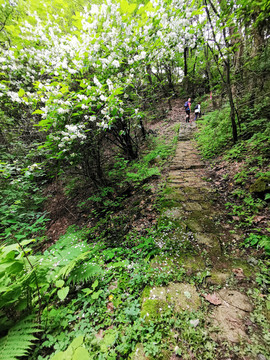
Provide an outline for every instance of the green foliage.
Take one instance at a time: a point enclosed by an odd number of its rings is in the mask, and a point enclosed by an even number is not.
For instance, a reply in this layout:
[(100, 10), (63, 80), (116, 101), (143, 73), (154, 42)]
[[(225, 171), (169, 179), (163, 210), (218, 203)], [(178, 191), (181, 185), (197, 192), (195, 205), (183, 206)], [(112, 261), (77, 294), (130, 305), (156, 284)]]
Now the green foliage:
[(206, 158), (210, 158), (220, 154), (230, 143), (230, 139), (231, 137), (227, 130), (230, 126), (229, 111), (229, 106), (222, 107), (223, 108), (204, 115), (203, 119), (197, 121), (200, 130), (196, 136), (197, 140), (203, 155)]
[[(8, 312), (10, 308), (15, 307), (21, 311), (25, 310), (27, 307), (30, 308), (35, 304), (32, 304), (34, 298), (31, 295), (32, 292), (36, 292), (37, 289), (39, 276), (42, 276), (43, 274), (38, 273), (36, 267), (38, 259), (35, 257), (30, 255), (31, 249), (27, 246), (32, 242), (25, 240), (20, 243), (7, 246), (2, 246), (0, 249), (0, 270), (1, 286), (0, 290), (1, 296), (0, 305), (0, 309)], [(28, 263), (31, 262), (31, 265)]]
[[(94, 246), (89, 250), (89, 246), (84, 239), (87, 235), (84, 230), (77, 231), (75, 227), (70, 227), (66, 234), (60, 237), (60, 239), (56, 243), (43, 253), (44, 257), (39, 263), (46, 265), (50, 264), (50, 270), (47, 275), (48, 281), (63, 280), (67, 285), (88, 282), (94, 277), (100, 275), (102, 272), (100, 267), (91, 261), (96, 251), (98, 251), (98, 246)], [(60, 297), (66, 297), (67, 293), (67, 287), (65, 287), (66, 290), (61, 289), (60, 293)], [(65, 284), (63, 282), (61, 287)]]
[(57, 353), (50, 359), (53, 360), (90, 360), (90, 357), (88, 352), (84, 346), (83, 348), (83, 342), (84, 338), (85, 337), (82, 336), (75, 338), (69, 346), (66, 351)]
[(245, 143), (240, 141), (236, 144), (230, 149), (225, 153), (224, 158), (226, 160), (240, 160), (244, 158), (247, 150), (246, 151)]
[(42, 171), (35, 167), (31, 170), (27, 168), (22, 169), (18, 162), (11, 164), (2, 162), (0, 165), (0, 185), (1, 189), (0, 196), (0, 200), (1, 204), (0, 209), (0, 226), (1, 232), (0, 239), (4, 240), (7, 242), (13, 242), (15, 238), (20, 239), (26, 239), (37, 235), (42, 236), (44, 232), (45, 226), (47, 220), (44, 213), (40, 211), (44, 198), (40, 192), (39, 187), (36, 180), (43, 175)]
[(31, 347), (37, 339), (33, 334), (40, 331), (36, 323), (33, 322), (33, 318), (28, 318), (19, 321), (16, 325), (9, 329), (8, 334), (0, 339), (0, 356), (1, 360), (18, 360), (19, 357), (23, 357), (29, 355)]
[(240, 189), (236, 189), (233, 193), (240, 201), (232, 202), (230, 201), (225, 204), (226, 208), (230, 210), (229, 214), (237, 217), (238, 226), (242, 226), (251, 225), (253, 221), (253, 217), (265, 206), (265, 202), (258, 198), (254, 198), (249, 192)]
[(255, 246), (258, 248), (263, 248), (265, 251), (266, 255), (270, 256), (270, 236), (257, 234), (255, 233), (251, 233), (245, 240), (245, 242), (244, 242), (246, 246)]
[[(140, 186), (140, 185), (153, 176), (157, 176), (160, 175), (160, 168), (164, 165), (168, 158), (174, 151), (175, 147), (172, 143), (170, 144), (166, 144), (163, 139), (159, 138), (157, 139), (150, 139), (150, 150), (146, 154), (142, 155), (139, 161), (129, 163), (128, 161), (123, 158), (119, 158), (117, 162), (114, 164), (114, 168), (109, 172), (109, 177), (113, 180), (127, 181), (131, 183), (136, 187)], [(119, 175), (122, 177), (119, 179)]]

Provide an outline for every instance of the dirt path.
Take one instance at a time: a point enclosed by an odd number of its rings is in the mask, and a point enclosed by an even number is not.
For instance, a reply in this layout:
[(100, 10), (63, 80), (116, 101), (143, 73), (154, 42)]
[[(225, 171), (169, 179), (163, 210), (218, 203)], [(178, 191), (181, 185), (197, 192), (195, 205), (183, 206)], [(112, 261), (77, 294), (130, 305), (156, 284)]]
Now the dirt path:
[[(237, 241), (237, 235), (231, 233), (223, 226), (224, 210), (220, 204), (217, 193), (211, 186), (207, 180), (209, 175), (193, 139), (196, 124), (193, 122), (185, 124), (182, 111), (179, 138), (175, 156), (170, 166), (167, 184), (164, 191), (163, 208), (160, 218), (159, 223), (164, 225), (173, 224), (175, 230), (160, 244), (170, 241), (174, 247), (179, 249), (177, 256), (171, 258), (158, 256), (152, 262), (152, 267), (164, 271), (177, 266), (185, 270), (185, 280), (178, 283), (171, 283), (167, 286), (151, 288), (145, 290), (142, 301), (142, 315), (151, 320), (166, 311), (167, 307), (173, 305), (175, 313), (188, 312), (195, 312), (200, 308), (204, 309), (207, 326), (209, 335), (215, 345), (221, 349), (226, 342), (228, 348), (236, 345), (245, 349), (246, 344), (250, 344), (252, 331), (258, 331), (250, 318), (255, 308), (251, 298), (246, 292), (253, 282), (256, 267), (250, 260), (237, 257), (236, 253), (228, 253), (229, 246)], [(234, 355), (223, 357), (220, 352), (215, 359), (242, 359), (249, 360), (254, 359), (267, 360), (259, 349), (247, 357), (238, 357)], [(142, 345), (136, 351), (133, 359), (149, 359), (144, 354)], [(178, 357), (176, 352), (169, 357), (164, 355), (164, 359), (184, 359), (188, 357)], [(201, 282), (193, 281), (201, 275)]]

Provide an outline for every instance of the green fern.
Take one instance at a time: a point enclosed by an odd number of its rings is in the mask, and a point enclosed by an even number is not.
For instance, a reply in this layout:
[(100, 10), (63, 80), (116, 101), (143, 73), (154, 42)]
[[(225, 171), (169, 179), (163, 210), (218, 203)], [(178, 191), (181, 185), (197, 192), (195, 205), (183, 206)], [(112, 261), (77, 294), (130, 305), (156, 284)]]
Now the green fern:
[(69, 262), (66, 266), (62, 267), (58, 274), (62, 276), (67, 279), (67, 283), (76, 283), (83, 282), (88, 280), (92, 277), (97, 275), (101, 273), (102, 271), (101, 267), (97, 265), (90, 263), (90, 264), (85, 261), (86, 260), (90, 261), (89, 260), (89, 255), (90, 251), (86, 251), (75, 258)]
[(80, 283), (85, 282), (102, 273), (101, 267), (91, 262), (91, 259), (97, 250), (95, 247), (90, 247), (84, 239), (84, 233), (73, 228), (70, 228), (65, 235), (62, 236), (55, 245), (51, 246), (50, 249), (43, 253), (47, 260), (43, 260), (42, 265), (46, 263), (46, 265), (51, 264), (51, 269), (48, 274), (50, 281), (55, 281), (56, 278), (65, 280), (66, 284), (74, 283)]
[(103, 272), (102, 271), (101, 267), (95, 264), (92, 264), (82, 263), (71, 272), (71, 275), (69, 279), (68, 278), (68, 283), (80, 283), (87, 282), (92, 278), (101, 274)]
[(33, 323), (33, 318), (29, 318), (22, 320), (17, 324), (11, 328), (9, 330), (7, 335), (0, 339), (0, 360), (17, 360), (19, 357), (28, 355), (30, 349), (34, 342), (37, 338), (33, 334), (41, 330), (37, 329), (37, 324)]

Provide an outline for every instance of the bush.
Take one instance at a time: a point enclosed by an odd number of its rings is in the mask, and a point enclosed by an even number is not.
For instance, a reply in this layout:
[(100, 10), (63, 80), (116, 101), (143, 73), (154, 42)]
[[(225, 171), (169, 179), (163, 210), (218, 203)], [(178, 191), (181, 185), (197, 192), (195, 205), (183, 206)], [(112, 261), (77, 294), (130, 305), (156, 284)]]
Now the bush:
[(197, 140), (202, 152), (203, 156), (206, 158), (211, 158), (215, 156), (220, 154), (231, 142), (232, 137), (231, 132), (227, 130), (231, 127), (230, 122), (229, 113), (230, 111), (229, 106), (226, 106), (221, 109), (212, 112), (203, 116), (203, 118), (197, 121), (198, 126), (200, 130), (197, 134)]

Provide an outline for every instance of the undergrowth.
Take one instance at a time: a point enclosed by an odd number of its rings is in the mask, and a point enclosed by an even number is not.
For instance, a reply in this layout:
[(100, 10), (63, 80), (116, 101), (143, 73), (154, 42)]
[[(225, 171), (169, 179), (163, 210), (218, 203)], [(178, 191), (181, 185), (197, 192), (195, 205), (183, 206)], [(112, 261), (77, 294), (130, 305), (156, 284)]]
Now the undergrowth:
[(268, 111), (265, 100), (262, 104), (257, 104), (254, 109), (242, 109), (242, 114), (241, 131), (239, 128), (239, 139), (237, 143), (233, 144), (231, 140), (231, 136), (226, 129), (231, 126), (229, 116), (229, 107), (226, 106), (217, 111), (213, 111), (205, 115), (198, 121), (199, 131), (196, 136), (202, 153), (205, 158), (212, 159), (213, 163), (217, 158), (219, 163), (225, 160), (228, 168), (238, 163), (237, 170), (228, 171), (223, 177), (223, 183), (228, 186), (230, 190), (228, 198), (225, 204), (231, 217), (231, 221), (235, 227), (244, 228), (248, 233), (245, 244), (264, 249), (266, 255), (269, 255), (270, 233), (270, 226), (266, 224), (259, 230), (256, 224), (259, 215), (267, 217), (269, 213), (270, 188), (268, 184), (270, 178), (268, 168), (269, 164), (270, 130), (266, 117), (261, 117)]
[[(89, 359), (127, 359), (134, 351), (139, 343), (143, 344), (144, 350), (151, 359), (163, 359), (169, 347), (176, 347), (177, 353), (185, 358), (191, 346), (198, 359), (202, 359), (208, 357), (214, 359), (215, 346), (211, 341), (204, 329), (204, 322), (202, 310), (193, 313), (175, 314), (172, 307), (161, 316), (149, 321), (141, 316), (141, 296), (145, 286), (161, 286), (173, 281), (181, 281), (185, 274), (180, 266), (168, 267), (164, 265), (162, 270), (151, 265), (153, 259), (157, 256), (170, 256), (175, 250), (170, 242), (166, 243), (166, 237), (174, 231), (172, 226), (168, 225), (157, 230), (150, 230), (146, 236), (139, 236), (135, 233), (131, 233), (118, 247), (107, 247), (103, 241), (86, 245), (91, 253), (90, 263), (98, 264), (104, 271), (93, 281), (86, 281), (74, 291), (70, 292), (64, 300), (53, 302), (45, 308), (42, 314), (42, 322), (45, 326), (41, 339), (41, 346), (28, 358), (37, 360), (60, 359), (65, 358), (66, 349), (75, 350), (70, 348), (72, 341), (77, 338), (83, 339), (83, 346), (87, 351)], [(63, 245), (70, 242), (70, 237), (74, 237), (76, 233), (71, 229), (69, 233), (61, 238), (59, 243), (50, 248), (50, 253), (55, 256), (54, 261), (60, 262), (57, 253), (61, 249), (67, 251)], [(199, 319), (200, 325), (195, 329), (189, 321)], [(183, 341), (183, 346), (179, 346), (179, 341), (173, 336), (176, 332)], [(88, 229), (84, 229), (84, 236), (87, 236)], [(61, 261), (68, 257), (68, 251)], [(182, 243), (182, 251), (186, 248)], [(53, 355), (54, 351), (59, 355)]]

